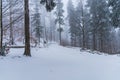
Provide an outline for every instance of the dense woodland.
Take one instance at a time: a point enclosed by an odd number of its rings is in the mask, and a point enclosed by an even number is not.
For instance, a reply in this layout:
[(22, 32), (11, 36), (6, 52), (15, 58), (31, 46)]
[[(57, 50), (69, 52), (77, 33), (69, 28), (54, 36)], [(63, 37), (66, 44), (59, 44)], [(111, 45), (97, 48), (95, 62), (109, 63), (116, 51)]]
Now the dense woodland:
[[(25, 44), (25, 50), (24, 55), (27, 56), (31, 56), (30, 46), (31, 48), (34, 44), (34, 47), (40, 46), (43, 42), (43, 44), (50, 42), (56, 42), (63, 46), (66, 46), (79, 47), (84, 50), (87, 49), (103, 52), (111, 54), (116, 54), (120, 53), (120, 29), (119, 31), (120, 23), (120, 0), (77, 0), (75, 4), (73, 0), (0, 0), (0, 25), (0, 50), (2, 55), (4, 47), (5, 43), (6, 43), (10, 45), (16, 45), (17, 42), (21, 42), (21, 43)], [(67, 5), (64, 4), (67, 2)]]

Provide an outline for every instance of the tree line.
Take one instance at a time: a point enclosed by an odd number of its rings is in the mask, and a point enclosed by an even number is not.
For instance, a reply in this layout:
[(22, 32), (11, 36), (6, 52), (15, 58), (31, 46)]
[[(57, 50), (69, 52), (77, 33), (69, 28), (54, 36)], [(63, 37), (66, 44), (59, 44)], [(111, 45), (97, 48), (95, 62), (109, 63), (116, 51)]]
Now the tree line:
[[(77, 4), (74, 4), (72, 0), (68, 0), (67, 9), (67, 17), (65, 17), (64, 12), (65, 12), (64, 7), (64, 2), (66, 1), (60, 0), (23, 0), (13, 0), (15, 1), (9, 0), (0, 0), (0, 25), (0, 48), (2, 49), (4, 41), (4, 40), (8, 40), (8, 42), (12, 45), (14, 45), (17, 37), (17, 41), (22, 39), (23, 43), (25, 43), (25, 48), (24, 55), (27, 56), (31, 56), (30, 47), (30, 43), (34, 42), (36, 45), (34, 46), (40, 45), (42, 38), (44, 42), (51, 41), (59, 42), (60, 45), (67, 46), (72, 46), (79, 47), (84, 50), (87, 49), (95, 50), (112, 54), (115, 53), (120, 52), (119, 50), (120, 45), (119, 40), (120, 38), (119, 33), (120, 33), (119, 29), (118, 29), (116, 33), (116, 28), (119, 28), (120, 25), (120, 0), (85, 0), (87, 1), (79, 0), (77, 2)], [(34, 8), (31, 7), (33, 7), (31, 3), (35, 3)], [(41, 8), (40, 4), (45, 6)], [(41, 14), (43, 11), (43, 15)], [(45, 13), (48, 12), (47, 14)]]
[(68, 17), (70, 29), (71, 41), (71, 46), (79, 46), (83, 48), (81, 49), (88, 49), (95, 50), (108, 53), (117, 53), (117, 51), (116, 47), (119, 47), (115, 44), (117, 43), (115, 39), (116, 38), (115, 35), (116, 35), (115, 28), (119, 28), (120, 26), (120, 0), (87, 0), (84, 4), (83, 0), (78, 0), (78, 5), (77, 3), (76, 8), (73, 4), (72, 0), (69, 0), (68, 3), (68, 8), (67, 6), (68, 13)]

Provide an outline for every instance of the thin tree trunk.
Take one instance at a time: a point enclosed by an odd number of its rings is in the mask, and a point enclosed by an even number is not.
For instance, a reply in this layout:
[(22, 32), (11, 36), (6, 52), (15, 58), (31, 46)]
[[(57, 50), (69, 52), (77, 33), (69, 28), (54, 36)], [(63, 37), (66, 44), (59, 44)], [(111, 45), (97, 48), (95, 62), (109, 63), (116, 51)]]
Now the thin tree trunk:
[(45, 41), (48, 42), (47, 32), (46, 25), (45, 28)]
[(51, 11), (50, 14), (50, 40), (53, 41), (53, 34), (52, 31), (53, 33), (53, 28), (51, 16)]
[(93, 50), (96, 50), (96, 36), (94, 32), (93, 35)]
[(101, 52), (104, 52), (104, 48), (103, 41), (103, 35), (101, 33)]
[[(84, 23), (84, 19), (82, 19), (82, 23), (83, 25), (82, 30), (83, 36), (82, 34), (83, 43), (82, 47), (84, 50), (85, 46), (85, 28)], [(82, 17), (84, 17), (83, 14), (83, 10), (82, 13)]]
[(62, 45), (61, 38), (61, 27), (59, 22), (59, 37), (60, 45)]
[(77, 44), (77, 39), (75, 35), (74, 45), (76, 48)]
[(14, 45), (12, 44), (14, 44), (13, 31), (13, 26), (12, 23), (13, 25), (12, 20), (12, 15), (11, 10), (12, 12), (11, 4), (11, 0), (9, 1), (10, 9), (10, 44)]
[[(84, 50), (85, 46), (85, 35), (84, 28), (82, 32), (83, 32), (83, 45), (82, 47)], [(83, 24), (83, 26), (84, 26), (84, 25)]]
[(82, 0), (81, 1), (82, 6), (81, 4), (82, 8), (81, 6), (82, 10), (81, 8), (82, 12), (82, 34), (83, 32), (82, 37), (83, 41), (81, 42), (83, 42), (82, 49), (86, 48), (85, 47), (85, 28), (84, 19), (84, 15), (83, 4)]
[(25, 20), (24, 18), (25, 22), (24, 20), (25, 26), (25, 50), (24, 55), (27, 56), (31, 56), (30, 49), (30, 39), (29, 26), (29, 0), (24, 0), (24, 4), (25, 12)]

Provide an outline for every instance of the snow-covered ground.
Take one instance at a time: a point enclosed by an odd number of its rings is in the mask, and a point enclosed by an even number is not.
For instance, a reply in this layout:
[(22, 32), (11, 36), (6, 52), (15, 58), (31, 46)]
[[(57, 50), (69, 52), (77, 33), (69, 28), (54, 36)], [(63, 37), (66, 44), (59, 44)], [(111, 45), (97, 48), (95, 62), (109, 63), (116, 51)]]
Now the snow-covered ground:
[(24, 49), (11, 49), (10, 53), (5, 57), (0, 57), (0, 80), (120, 80), (120, 57), (115, 55), (114, 56), (104, 55), (91, 54), (87, 52), (79, 52), (81, 51), (77, 48), (70, 48), (62, 47), (56, 44), (53, 44), (46, 48), (32, 48), (31, 53), (32, 53), (32, 57), (26, 57), (22, 56)]

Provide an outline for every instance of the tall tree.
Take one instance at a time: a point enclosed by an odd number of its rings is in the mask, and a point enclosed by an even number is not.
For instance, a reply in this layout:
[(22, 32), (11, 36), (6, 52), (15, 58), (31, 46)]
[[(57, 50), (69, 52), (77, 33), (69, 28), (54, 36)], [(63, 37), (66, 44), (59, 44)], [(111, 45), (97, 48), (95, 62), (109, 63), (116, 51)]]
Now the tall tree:
[[(109, 22), (109, 18), (108, 14), (109, 16), (109, 11), (106, 0), (86, 0), (88, 1), (88, 5), (90, 9), (90, 13), (91, 23), (92, 32), (93, 38), (93, 50), (97, 50), (98, 49), (98, 45), (99, 46), (99, 50), (103, 51), (103, 47), (104, 41), (102, 40), (105, 40), (105, 36), (106, 34), (109, 35), (105, 32), (110, 32), (108, 30)], [(99, 41), (99, 44), (98, 43)]]
[(98, 20), (99, 20), (97, 16), (97, 6), (96, 8), (97, 4), (97, 0), (87, 0), (87, 4), (90, 8), (91, 20), (91, 24), (92, 28), (91, 26), (92, 30), (92, 38), (93, 40), (92, 41), (93, 45), (92, 43), (93, 49), (93, 50), (97, 50), (97, 46), (96, 35), (97, 37), (96, 32), (98, 31), (96, 31), (98, 24)]
[(0, 0), (0, 48), (2, 49), (3, 36), (3, 30), (2, 17), (2, 0)]
[(75, 29), (76, 24), (75, 17), (76, 19), (75, 14), (75, 10), (72, 0), (69, 0), (68, 3), (67, 9), (68, 15), (68, 19), (70, 28), (70, 32), (71, 42), (71, 46), (76, 46), (76, 27)]
[(24, 22), (25, 26), (24, 24), (25, 28), (25, 50), (24, 55), (27, 56), (31, 56), (30, 49), (30, 39), (29, 26), (29, 0), (24, 0), (24, 5), (25, 15), (24, 13), (25, 17)]
[(10, 0), (8, 0), (9, 4), (9, 8), (10, 16), (10, 44), (12, 44), (13, 46), (14, 42), (13, 31), (13, 30), (12, 17), (12, 1)]
[(60, 46), (61, 44), (62, 46), (61, 38), (61, 34), (63, 30), (64, 29), (60, 26), (63, 25), (64, 25), (64, 20), (63, 11), (64, 13), (63, 6), (63, 2), (62, 4), (61, 0), (57, 0), (56, 10), (55, 14), (56, 12), (56, 18), (55, 23), (58, 23), (59, 27), (58, 29), (59, 35)]
[(102, 52), (106, 50), (105, 47), (107, 44), (106, 43), (106, 39), (108, 41), (110, 33), (111, 28), (109, 24), (109, 14), (110, 14), (108, 6), (106, 0), (99, 0), (98, 3), (99, 3), (98, 10), (98, 11), (99, 25), (97, 30), (98, 32), (99, 46), (99, 51), (103, 51)]
[[(84, 5), (83, 5), (83, 1), (82, 0), (79, 1), (78, 5), (77, 5), (77, 8), (76, 8), (76, 23), (77, 25), (76, 28), (77, 28), (76, 30), (79, 30), (77, 32), (79, 32), (77, 33), (79, 38), (82, 38), (82, 47), (84, 49), (85, 48), (85, 16), (86, 16), (86, 12), (84, 11)], [(81, 36), (81, 35), (83, 35)], [(87, 24), (87, 23), (86, 24)], [(80, 39), (79, 40), (80, 40)], [(80, 41), (79, 41), (80, 42)]]
[[(120, 0), (108, 0), (109, 5), (111, 13), (110, 15), (112, 26), (116, 28), (120, 28)], [(120, 35), (119, 34), (119, 36), (120, 36)]]
[[(49, 12), (54, 9), (54, 7), (56, 6), (56, 3), (55, 0), (42, 0), (40, 1), (41, 4), (45, 5), (46, 10)], [(46, 34), (47, 33), (46, 27), (45, 27), (45, 36), (46, 36), (46, 41), (47, 41), (47, 34)], [(44, 21), (44, 24), (45, 24), (45, 21)], [(45, 20), (45, 19), (44, 19)]]

